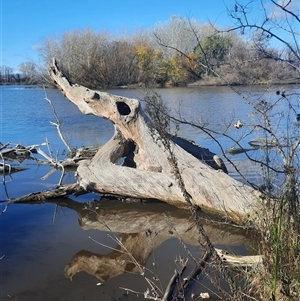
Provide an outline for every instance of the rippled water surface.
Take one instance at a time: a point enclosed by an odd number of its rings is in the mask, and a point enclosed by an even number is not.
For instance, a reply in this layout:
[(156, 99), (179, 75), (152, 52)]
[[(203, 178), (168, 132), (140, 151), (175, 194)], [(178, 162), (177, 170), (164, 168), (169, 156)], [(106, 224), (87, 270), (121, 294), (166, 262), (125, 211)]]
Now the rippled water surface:
[[(175, 256), (188, 256), (184, 246), (188, 246), (195, 256), (201, 257), (202, 253), (196, 245), (197, 238), (189, 224), (189, 218), (182, 211), (165, 204), (122, 204), (115, 201), (101, 199), (96, 195), (85, 195), (77, 198), (63, 199), (39, 205), (13, 204), (0, 216), (1, 230), (1, 300), (144, 300), (143, 295), (129, 291), (144, 292), (148, 286), (143, 277), (139, 276), (127, 257), (114, 249), (117, 245), (117, 238), (135, 255), (140, 265), (148, 268), (147, 277), (160, 279), (158, 286), (164, 290), (176, 267), (174, 261)], [(26, 146), (49, 141), (51, 150), (47, 149), (43, 150), (53, 156), (62, 157), (65, 147), (58, 136), (56, 127), (49, 122), (57, 122), (51, 106), (47, 99), (51, 100), (61, 124), (61, 130), (69, 144), (74, 147), (101, 145), (108, 141), (113, 134), (113, 126), (109, 121), (90, 115), (84, 115), (57, 90), (45, 89), (28, 86), (2, 86), (0, 95), (1, 99), (1, 140), (3, 144), (10, 142)], [(251, 122), (249, 106), (236, 94), (226, 87), (195, 87), (195, 88), (158, 89), (173, 115), (180, 114), (182, 118), (196, 123), (203, 122), (219, 132), (225, 131), (237, 137), (242, 133), (227, 125), (241, 118), (246, 125)], [(1, 200), (17, 197), (37, 191), (51, 189), (59, 182), (60, 172), (55, 172), (44, 180), (40, 180), (53, 168), (46, 165), (38, 165), (33, 161), (26, 160), (20, 164), (28, 169), (5, 178), (5, 185), (1, 185)], [(248, 253), (251, 241), (243, 231), (221, 227), (206, 225), (206, 229), (214, 244), (227, 247), (242, 254)], [(181, 125), (178, 135), (191, 139), (221, 156), (219, 145), (206, 134), (198, 129)], [(271, 100), (275, 91), (264, 91), (263, 87), (250, 88), (248, 95), (255, 104), (264, 99)], [(246, 163), (244, 153), (230, 158), (235, 162), (254, 179), (258, 176), (252, 166)], [(141, 99), (145, 91), (139, 90), (121, 89), (107, 91), (114, 94)], [(225, 151), (235, 145), (222, 136), (216, 137)], [(204, 276), (199, 292), (215, 290)], [(68, 172), (64, 178), (64, 183), (71, 183), (75, 182), (73, 172)], [(175, 224), (184, 244), (179, 242), (178, 237), (170, 227), (170, 221)], [(228, 165), (230, 175), (239, 179), (239, 175)], [(167, 212), (171, 215), (169, 220), (162, 214)], [(116, 269), (120, 276), (111, 277)], [(5, 207), (4, 201), (1, 205), (3, 211)], [(11, 165), (20, 165), (16, 161)]]

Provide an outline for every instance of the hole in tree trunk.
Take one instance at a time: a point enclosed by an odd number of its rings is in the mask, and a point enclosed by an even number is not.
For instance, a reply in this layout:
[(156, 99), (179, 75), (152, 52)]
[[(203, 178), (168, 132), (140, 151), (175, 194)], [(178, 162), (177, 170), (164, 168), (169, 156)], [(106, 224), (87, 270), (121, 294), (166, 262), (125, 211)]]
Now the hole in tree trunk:
[(117, 102), (117, 106), (118, 112), (122, 115), (129, 115), (131, 112), (131, 110), (129, 106), (124, 102)]
[(128, 139), (126, 147), (122, 155), (116, 162), (117, 165), (134, 168), (136, 168), (136, 164), (134, 160), (134, 156), (136, 151), (136, 146), (134, 142)]

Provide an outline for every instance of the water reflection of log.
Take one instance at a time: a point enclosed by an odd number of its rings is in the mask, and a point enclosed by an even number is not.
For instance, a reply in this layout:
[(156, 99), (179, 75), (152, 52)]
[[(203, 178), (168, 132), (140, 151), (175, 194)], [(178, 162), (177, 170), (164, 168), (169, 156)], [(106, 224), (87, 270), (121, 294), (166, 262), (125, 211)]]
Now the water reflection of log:
[[(119, 240), (119, 245), (108, 254), (99, 254), (84, 250), (79, 251), (71, 260), (65, 269), (65, 276), (71, 279), (80, 271), (84, 271), (96, 277), (102, 282), (108, 279), (129, 271), (134, 272), (140, 272), (140, 268), (145, 266), (148, 259), (157, 247), (165, 241), (171, 238), (177, 238), (184, 244), (199, 245), (199, 236), (194, 223), (190, 218), (189, 212), (160, 202), (152, 203), (126, 203), (110, 199), (101, 198), (101, 201), (94, 201), (90, 203), (80, 203), (66, 198), (50, 200), (60, 206), (69, 208), (77, 213), (80, 226), (85, 230), (89, 230), (110, 231), (113, 238)], [(212, 223), (212, 216), (203, 212), (201, 216), (203, 219), (205, 230), (213, 244), (232, 245), (246, 245), (250, 243), (243, 229), (239, 228), (226, 227), (224, 224), (220, 225)], [(102, 245), (102, 241), (98, 242)]]
[[(26, 170), (29, 168), (21, 166), (19, 164), (26, 160), (34, 160), (34, 159), (31, 155), (36, 153), (37, 152), (35, 146), (31, 146), (25, 147), (17, 143), (14, 147), (10, 142), (3, 145), (0, 141), (0, 158), (3, 162), (0, 162), (0, 174), (3, 175), (10, 175), (17, 172)], [(11, 163), (13, 162), (18, 162), (16, 163)]]
[(7, 164), (0, 162), (0, 174), (8, 175), (21, 171), (28, 169), (28, 168), (21, 167), (15, 166), (13, 166), (9, 164)]
[(19, 144), (14, 145), (13, 147), (10, 142), (5, 144), (0, 143), (0, 155), (2, 160), (13, 161), (17, 161), (21, 163), (22, 162), (27, 159), (35, 159), (30, 155), (37, 152), (35, 147), (37, 147), (34, 145), (26, 147), (25, 147)]

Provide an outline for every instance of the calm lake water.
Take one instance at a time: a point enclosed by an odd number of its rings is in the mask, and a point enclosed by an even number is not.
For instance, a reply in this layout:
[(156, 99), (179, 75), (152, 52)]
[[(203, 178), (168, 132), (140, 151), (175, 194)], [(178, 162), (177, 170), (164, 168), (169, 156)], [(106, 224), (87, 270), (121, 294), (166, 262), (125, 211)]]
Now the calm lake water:
[[(164, 290), (175, 269), (174, 257), (179, 256), (188, 257), (186, 250), (166, 224), (167, 219), (162, 213), (169, 212), (173, 223), (180, 226), (178, 231), (182, 239), (196, 257), (201, 257), (201, 250), (196, 246), (197, 234), (190, 230), (189, 219), (186, 213), (165, 204), (121, 204), (114, 201), (100, 200), (99, 196), (91, 194), (75, 198), (57, 200), (52, 203), (38, 205), (18, 204), (10, 205), (5, 213), (0, 216), (1, 232), (1, 300), (144, 300), (144, 295), (130, 292), (144, 292), (148, 286), (144, 278), (136, 274), (136, 270), (128, 263), (129, 259), (110, 249), (117, 246), (116, 237), (139, 258), (139, 264), (148, 268), (146, 276), (158, 278), (157, 286)], [(43, 148), (45, 152), (63, 158), (65, 147), (58, 136), (56, 128), (50, 122), (56, 122), (52, 109), (46, 98), (52, 101), (61, 124), (62, 132), (71, 147), (102, 145), (113, 136), (113, 126), (109, 121), (90, 115), (84, 115), (57, 90), (20, 86), (1, 86), (1, 142), (28, 146), (49, 141), (51, 149)], [(191, 87), (191, 88), (158, 89), (173, 115), (179, 114), (185, 119), (195, 123), (204, 122), (212, 129), (230, 134), (238, 138), (253, 119), (248, 105), (236, 94), (226, 87)], [(22, 163), (12, 162), (12, 165), (27, 167), (26, 170), (5, 178), (6, 189), (1, 184), (1, 200), (18, 197), (33, 192), (52, 188), (58, 183), (60, 172), (55, 172), (44, 180), (40, 179), (53, 169), (46, 165), (38, 165), (33, 161), (26, 160)], [(242, 254), (248, 253), (251, 241), (242, 230), (209, 225), (205, 226), (214, 244)], [(181, 126), (177, 135), (190, 139), (222, 156), (218, 144), (199, 129)], [(263, 87), (253, 87), (248, 89), (247, 97), (254, 103), (273, 100), (277, 87), (265, 92)], [(255, 168), (246, 162), (244, 154), (229, 157), (255, 182), (259, 179)], [(107, 91), (114, 94), (142, 99), (144, 91), (127, 89)], [(201, 276), (201, 284), (193, 288), (195, 293), (215, 291), (207, 277)], [(220, 135), (216, 137), (225, 151), (235, 146), (231, 141)], [(238, 131), (233, 126), (228, 128), (226, 124), (234, 124), (240, 118), (246, 126)], [(69, 172), (64, 176), (64, 183), (71, 183), (75, 181), (73, 173)], [(230, 175), (240, 180), (238, 174), (226, 162)], [(247, 147), (247, 142), (258, 133), (254, 133), (241, 143)], [(112, 277), (116, 263), (119, 276)], [(254, 157), (259, 155), (253, 151), (249, 153)], [(74, 276), (72, 281), (65, 276)], [(5, 201), (0, 208), (5, 209)], [(128, 288), (128, 296), (123, 288)]]

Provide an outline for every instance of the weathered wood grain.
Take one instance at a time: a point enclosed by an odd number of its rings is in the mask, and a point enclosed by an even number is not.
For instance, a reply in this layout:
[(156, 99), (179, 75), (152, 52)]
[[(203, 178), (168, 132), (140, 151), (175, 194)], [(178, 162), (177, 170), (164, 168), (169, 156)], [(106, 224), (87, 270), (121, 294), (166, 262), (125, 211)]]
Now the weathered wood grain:
[[(158, 199), (178, 206), (186, 204), (181, 190), (174, 175), (173, 168), (169, 160), (169, 154), (159, 139), (158, 133), (150, 128), (147, 117), (142, 109), (138, 100), (109, 94), (104, 92), (91, 90), (86, 87), (70, 83), (60, 70), (54, 59), (49, 72), (59, 90), (85, 114), (91, 114), (108, 119), (114, 124), (115, 130), (114, 135), (108, 143), (99, 149), (95, 156), (90, 160), (84, 160), (80, 162), (77, 171), (77, 179), (81, 187), (89, 191), (149, 199)], [(187, 142), (183, 143), (173, 138), (170, 142), (172, 151), (177, 159), (180, 172), (185, 184), (186, 189), (191, 198), (193, 204), (214, 209), (230, 215), (240, 216), (250, 213), (258, 198), (258, 192), (250, 187), (235, 180), (222, 171), (213, 168), (193, 154), (195, 147), (192, 153), (188, 152)], [(126, 158), (125, 162), (131, 162), (126, 167), (117, 163), (121, 158)]]

